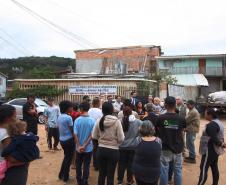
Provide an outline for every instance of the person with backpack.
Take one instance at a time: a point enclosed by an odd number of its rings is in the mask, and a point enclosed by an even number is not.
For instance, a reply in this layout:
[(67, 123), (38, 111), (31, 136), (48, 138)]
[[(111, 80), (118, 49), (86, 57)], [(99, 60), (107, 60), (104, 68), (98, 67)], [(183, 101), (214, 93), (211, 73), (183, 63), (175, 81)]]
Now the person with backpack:
[(207, 179), (208, 171), (209, 167), (211, 167), (213, 179), (213, 185), (218, 185), (219, 177), (218, 160), (219, 156), (223, 154), (224, 153), (224, 149), (226, 145), (224, 142), (224, 124), (218, 119), (217, 112), (214, 108), (208, 108), (205, 113), (205, 116), (206, 120), (210, 121), (206, 126), (201, 137), (200, 142), (200, 146), (199, 151), (202, 156), (201, 160), (200, 169), (200, 173), (198, 185), (204, 185)]

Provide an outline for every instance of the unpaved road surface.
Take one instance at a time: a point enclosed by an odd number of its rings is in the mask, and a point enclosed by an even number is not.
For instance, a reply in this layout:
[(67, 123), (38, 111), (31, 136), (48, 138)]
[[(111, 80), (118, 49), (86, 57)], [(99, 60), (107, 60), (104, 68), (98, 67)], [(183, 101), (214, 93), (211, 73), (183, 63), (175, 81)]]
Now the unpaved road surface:
[[(40, 140), (39, 144), (41, 152), (42, 159), (32, 162), (30, 166), (29, 171), (28, 185), (63, 185), (63, 182), (57, 180), (58, 174), (62, 160), (63, 156), (63, 150), (54, 152), (48, 150), (46, 142), (46, 134), (44, 128), (41, 124), (39, 127), (39, 132)], [(199, 174), (200, 157), (198, 154), (197, 159), (197, 164), (188, 164), (184, 163), (183, 168), (183, 185), (197, 185)], [(219, 160), (220, 180), (219, 185), (226, 185), (226, 154), (221, 156)], [(89, 180), (90, 185), (97, 185), (97, 181), (98, 173), (94, 171), (91, 164), (90, 177), (90, 182)], [(196, 145), (196, 151), (198, 151), (199, 141), (200, 136), (202, 131), (204, 127), (207, 122), (203, 120), (201, 122), (201, 127), (199, 135), (197, 136)], [(67, 184), (73, 184), (73, 185), (77, 184), (75, 181), (75, 170), (71, 170), (71, 176), (72, 180)], [(210, 169), (209, 171), (208, 180), (206, 185), (212, 185), (212, 175)], [(224, 119), (225, 127), (226, 127), (226, 122)], [(225, 137), (226, 135), (226, 129), (225, 130)]]

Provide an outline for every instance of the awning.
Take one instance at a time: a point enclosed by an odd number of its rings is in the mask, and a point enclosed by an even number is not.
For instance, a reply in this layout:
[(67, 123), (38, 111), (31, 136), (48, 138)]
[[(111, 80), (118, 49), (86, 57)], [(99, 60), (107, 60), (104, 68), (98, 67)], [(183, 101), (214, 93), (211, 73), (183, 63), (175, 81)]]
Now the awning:
[(181, 74), (177, 75), (171, 75), (174, 79), (175, 77), (177, 81), (175, 85), (186, 86), (209, 86), (208, 81), (203, 74)]

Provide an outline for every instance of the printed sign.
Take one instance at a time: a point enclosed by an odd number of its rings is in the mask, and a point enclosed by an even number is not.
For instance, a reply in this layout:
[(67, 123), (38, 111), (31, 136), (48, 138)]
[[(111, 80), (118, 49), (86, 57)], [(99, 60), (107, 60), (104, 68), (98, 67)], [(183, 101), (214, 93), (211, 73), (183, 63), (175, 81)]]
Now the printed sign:
[(117, 93), (117, 86), (112, 85), (114, 86), (106, 85), (100, 86), (96, 85), (98, 86), (73, 86), (69, 87), (69, 94), (84, 95), (98, 95), (103, 94), (112, 95), (116, 95)]

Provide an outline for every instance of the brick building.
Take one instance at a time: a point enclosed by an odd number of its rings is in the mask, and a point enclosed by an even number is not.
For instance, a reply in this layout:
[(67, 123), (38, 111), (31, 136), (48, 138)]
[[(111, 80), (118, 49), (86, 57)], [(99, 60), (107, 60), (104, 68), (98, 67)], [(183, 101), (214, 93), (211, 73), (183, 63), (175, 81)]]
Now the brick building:
[(148, 74), (156, 71), (156, 61), (155, 57), (160, 56), (161, 52), (160, 46), (133, 46), (131, 47), (107, 48), (96, 49), (84, 50), (78, 50), (74, 51), (76, 60), (76, 73), (82, 73), (103, 74), (101, 75), (110, 74), (118, 75), (135, 74)]

